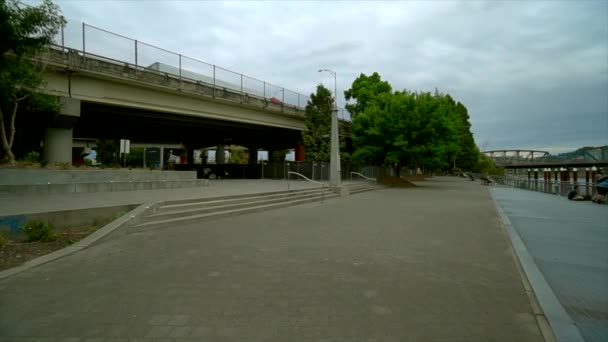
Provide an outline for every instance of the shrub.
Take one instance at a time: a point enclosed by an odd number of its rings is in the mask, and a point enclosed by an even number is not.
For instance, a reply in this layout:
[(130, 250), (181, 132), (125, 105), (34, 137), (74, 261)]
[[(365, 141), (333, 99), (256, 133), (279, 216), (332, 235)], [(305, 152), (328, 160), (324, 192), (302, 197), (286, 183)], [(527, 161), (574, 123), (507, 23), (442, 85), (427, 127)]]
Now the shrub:
[(52, 224), (40, 221), (32, 221), (27, 223), (22, 227), (22, 231), (26, 234), (28, 242), (38, 241), (45, 242), (55, 241), (58, 237), (54, 230), (54, 226)]
[(25, 162), (36, 163), (40, 162), (40, 153), (39, 153), (35, 151), (31, 151), (25, 155), (24, 159), (23, 159)]
[(0, 248), (1, 248), (8, 244), (8, 239), (4, 234), (3, 232), (0, 232)]
[(91, 159), (84, 158), (84, 165), (88, 167), (91, 167), (93, 162), (92, 161)]

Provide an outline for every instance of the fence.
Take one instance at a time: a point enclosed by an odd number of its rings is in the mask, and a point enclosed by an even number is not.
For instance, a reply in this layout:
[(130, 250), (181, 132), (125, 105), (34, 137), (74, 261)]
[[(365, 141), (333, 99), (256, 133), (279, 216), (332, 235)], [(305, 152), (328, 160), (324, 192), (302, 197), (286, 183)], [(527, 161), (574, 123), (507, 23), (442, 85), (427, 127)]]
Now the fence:
[[(211, 164), (179, 165), (175, 165), (175, 170), (187, 170), (194, 168), (197, 172), (198, 178), (203, 178), (210, 173), (223, 178), (240, 179), (244, 178), (255, 179), (287, 179), (289, 171), (296, 172), (316, 181), (329, 181), (329, 163), (323, 162), (301, 161), (285, 161), (283, 162), (263, 162), (256, 164)], [(389, 168), (370, 166), (361, 167), (349, 165), (344, 162), (341, 166), (341, 180), (349, 180), (353, 171), (360, 173), (367, 177), (373, 178), (388, 174), (392, 174), (392, 170)]]
[[(139, 69), (153, 70), (164, 73), (174, 75), (181, 79), (204, 83), (215, 88), (222, 88), (250, 96), (267, 99), (277, 104), (289, 105), (303, 110), (310, 98), (304, 95), (267, 82), (180, 54), (81, 22), (69, 20), (61, 29), (54, 39), (55, 44), (63, 49), (71, 49), (81, 51), (84, 56), (92, 56), (101, 57), (105, 59), (132, 65)], [(345, 109), (341, 108), (337, 116), (343, 120), (350, 120), (350, 115)]]
[(595, 191), (595, 183), (591, 182), (558, 181), (537, 179), (525, 179), (509, 176), (493, 176), (497, 183), (506, 186), (528, 190), (565, 196), (574, 189), (574, 186), (577, 185), (579, 194), (591, 196)]

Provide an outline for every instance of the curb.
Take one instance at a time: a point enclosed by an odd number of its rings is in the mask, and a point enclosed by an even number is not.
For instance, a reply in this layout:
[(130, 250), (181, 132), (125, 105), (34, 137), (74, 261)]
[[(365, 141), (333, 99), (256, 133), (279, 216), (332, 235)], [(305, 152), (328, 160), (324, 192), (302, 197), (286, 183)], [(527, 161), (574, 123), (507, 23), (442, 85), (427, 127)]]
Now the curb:
[(136, 224), (139, 220), (142, 214), (154, 207), (155, 204), (147, 203), (141, 205), (115, 220), (97, 230), (90, 235), (74, 244), (48, 254), (30, 260), (19, 266), (2, 271), (0, 271), (0, 280), (4, 279), (30, 269), (47, 263), (54, 260), (64, 257), (88, 247), (89, 246), (110, 234), (120, 228)]
[[(530, 254), (520, 236), (503, 210), (490, 188), (489, 192), (506, 233), (511, 243), (511, 247), (517, 257), (520, 266), (523, 271), (523, 276), (524, 287), (527, 291), (527, 286), (526, 281), (531, 287), (532, 293), (540, 306), (541, 313), (549, 323), (549, 328), (540, 320), (537, 313), (537, 321), (541, 330), (546, 340), (551, 340), (547, 333), (543, 328), (552, 330), (555, 340), (559, 342), (584, 342), (582, 335), (574, 323), (557, 298)], [(536, 304), (532, 302), (533, 309)]]

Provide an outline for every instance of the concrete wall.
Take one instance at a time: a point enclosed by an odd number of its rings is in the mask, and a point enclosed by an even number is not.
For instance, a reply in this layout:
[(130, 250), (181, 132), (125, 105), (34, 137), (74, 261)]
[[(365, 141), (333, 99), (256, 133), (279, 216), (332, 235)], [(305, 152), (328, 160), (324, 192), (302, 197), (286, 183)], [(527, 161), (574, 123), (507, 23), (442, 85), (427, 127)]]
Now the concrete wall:
[(8, 185), (0, 185), (0, 194), (35, 194), (44, 195), (70, 193), (107, 192), (168, 189), (180, 188), (201, 187), (208, 186), (209, 181), (205, 179), (196, 179), (198, 180), (152, 181), (111, 182), (81, 183), (53, 184)]
[(119, 215), (130, 211), (139, 205), (134, 204), (132, 205), (126, 205), (106, 207), (81, 209), (75, 210), (68, 210), (49, 212), (4, 216), (0, 216), (0, 231), (7, 233), (12, 237), (18, 238), (24, 235), (21, 232), (21, 228), (25, 223), (37, 220), (39, 221), (48, 222), (53, 224), (57, 232), (64, 231), (69, 228), (88, 226), (96, 226), (108, 223)]
[(19, 185), (56, 184), (90, 183), (111, 182), (138, 182), (161, 181), (192, 181), (196, 180), (196, 171), (160, 171), (138, 170), (57, 170), (35, 169), (0, 169), (0, 185)]

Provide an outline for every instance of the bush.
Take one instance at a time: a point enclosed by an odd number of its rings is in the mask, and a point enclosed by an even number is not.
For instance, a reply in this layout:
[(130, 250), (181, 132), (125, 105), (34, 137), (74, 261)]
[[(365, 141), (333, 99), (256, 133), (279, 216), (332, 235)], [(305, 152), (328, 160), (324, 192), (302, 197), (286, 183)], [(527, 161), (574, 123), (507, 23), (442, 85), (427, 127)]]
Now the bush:
[(55, 241), (58, 237), (54, 230), (54, 226), (52, 224), (40, 221), (32, 221), (27, 223), (22, 227), (22, 231), (26, 234), (28, 242), (38, 241), (45, 242)]
[(8, 238), (3, 234), (5, 233), (0, 232), (0, 248), (1, 248), (8, 244)]
[(39, 153), (35, 151), (31, 151), (25, 155), (24, 159), (23, 159), (25, 162), (36, 163), (40, 162), (40, 153)]
[(91, 159), (84, 158), (84, 165), (88, 167), (91, 167), (93, 162), (92, 161)]

